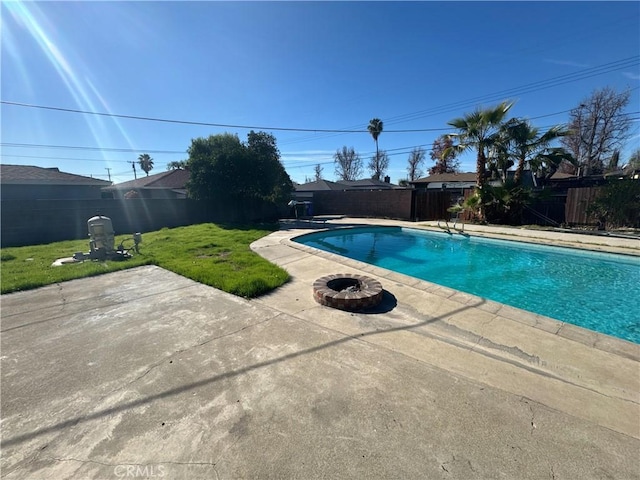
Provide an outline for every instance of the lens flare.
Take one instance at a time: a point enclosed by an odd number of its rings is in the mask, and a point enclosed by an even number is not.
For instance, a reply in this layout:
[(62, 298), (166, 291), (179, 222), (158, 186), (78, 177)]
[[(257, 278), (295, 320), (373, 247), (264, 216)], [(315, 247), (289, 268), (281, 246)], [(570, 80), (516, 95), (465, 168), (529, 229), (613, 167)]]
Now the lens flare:
[[(54, 32), (60, 36), (60, 31), (55, 29), (49, 22), (45, 13), (33, 2), (7, 2), (3, 4), (18, 26), (22, 26), (34, 40), (55, 70), (75, 102), (78, 109), (93, 111), (105, 111), (112, 113), (107, 102), (89, 78), (85, 77), (81, 79), (69, 60), (69, 54), (65, 55), (62, 50), (63, 41), (56, 42), (54, 35), (48, 32)], [(114, 142), (109, 137), (109, 129), (105, 122), (113, 122), (119, 132), (130, 148), (135, 148), (127, 134), (117, 118), (110, 118), (85, 116), (85, 122), (98, 146)], [(33, 91), (28, 75), (20, 59), (19, 47), (11, 35), (6, 36), (7, 30), (3, 24), (3, 39), (10, 39), (7, 50), (16, 61), (22, 75), (29, 86), (29, 90)]]

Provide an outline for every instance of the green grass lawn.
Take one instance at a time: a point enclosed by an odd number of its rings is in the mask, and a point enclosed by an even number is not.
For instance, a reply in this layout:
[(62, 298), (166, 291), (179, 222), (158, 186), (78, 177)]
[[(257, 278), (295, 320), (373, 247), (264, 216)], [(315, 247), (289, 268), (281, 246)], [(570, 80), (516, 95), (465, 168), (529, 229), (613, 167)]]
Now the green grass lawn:
[[(143, 234), (140, 253), (133, 253), (133, 258), (119, 261), (90, 261), (53, 267), (52, 263), (58, 258), (70, 257), (76, 252), (89, 252), (88, 240), (66, 241), (34, 246), (3, 248), (1, 252), (1, 294), (35, 288), (68, 280), (97, 275), (148, 264), (156, 265), (202, 283), (242, 297), (251, 298), (269, 292), (288, 281), (289, 276), (286, 271), (272, 264), (250, 250), (250, 243), (272, 232), (274, 227), (228, 227), (212, 224), (201, 224), (170, 229), (166, 228)], [(128, 236), (116, 236), (116, 246), (123, 240)], [(125, 246), (130, 246), (133, 242), (125, 242)]]

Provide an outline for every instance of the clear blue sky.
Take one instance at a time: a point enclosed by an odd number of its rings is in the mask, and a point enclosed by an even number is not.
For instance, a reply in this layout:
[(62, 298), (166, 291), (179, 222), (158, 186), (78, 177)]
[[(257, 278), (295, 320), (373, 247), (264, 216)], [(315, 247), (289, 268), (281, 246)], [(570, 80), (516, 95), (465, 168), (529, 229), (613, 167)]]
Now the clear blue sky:
[[(354, 147), (367, 162), (376, 147), (365, 127), (373, 116), (383, 119), (385, 129), (378, 144), (391, 155), (389, 175), (394, 183), (405, 177), (409, 150), (419, 144), (428, 150), (436, 136), (450, 131), (446, 123), (480, 106), (490, 106), (507, 99), (517, 101), (511, 116), (528, 117), (540, 128), (567, 122), (569, 111), (598, 88), (632, 89), (630, 112), (640, 112), (640, 2), (302, 2), (298, 3), (246, 2), (2, 2), (1, 101), (68, 109), (216, 124), (251, 126), (274, 134), (291, 178), (299, 183), (312, 176), (314, 165), (322, 163), (324, 179), (334, 180), (333, 153), (344, 145)], [(150, 153), (155, 163), (153, 174), (165, 170), (167, 162), (184, 159), (192, 138), (224, 132), (236, 133), (244, 140), (249, 129), (191, 125), (99, 116), (1, 104), (1, 163), (58, 167), (63, 171), (106, 179), (109, 167), (113, 182), (133, 179), (132, 163), (142, 153)], [(635, 121), (622, 161), (640, 145), (640, 122)], [(283, 132), (273, 128), (352, 129), (362, 133)], [(475, 169), (472, 154), (462, 158), (463, 172)], [(428, 130), (421, 132), (392, 132), (412, 129)]]

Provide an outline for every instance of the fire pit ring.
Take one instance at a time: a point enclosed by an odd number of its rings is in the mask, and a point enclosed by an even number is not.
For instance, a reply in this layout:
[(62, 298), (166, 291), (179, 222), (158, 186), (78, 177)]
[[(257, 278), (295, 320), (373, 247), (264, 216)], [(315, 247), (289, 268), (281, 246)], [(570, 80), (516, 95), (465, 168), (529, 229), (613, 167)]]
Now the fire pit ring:
[(313, 285), (313, 291), (314, 299), (319, 303), (323, 305), (342, 310), (353, 311), (369, 308), (377, 305), (382, 301), (383, 295), (383, 290), (382, 285), (378, 281), (366, 276), (354, 274), (333, 274), (317, 279)]

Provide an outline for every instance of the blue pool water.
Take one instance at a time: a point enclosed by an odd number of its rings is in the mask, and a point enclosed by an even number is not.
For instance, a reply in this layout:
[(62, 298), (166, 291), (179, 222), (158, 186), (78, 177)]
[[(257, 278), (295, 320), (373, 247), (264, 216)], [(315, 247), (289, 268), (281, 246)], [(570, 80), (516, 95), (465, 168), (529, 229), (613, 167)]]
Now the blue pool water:
[(622, 255), (590, 252), (573, 249), (497, 240), (395, 227), (373, 227), (369, 228), (342, 229), (308, 234), (294, 239), (300, 243), (435, 283), (640, 344), (640, 258)]

